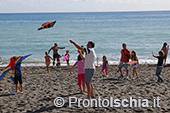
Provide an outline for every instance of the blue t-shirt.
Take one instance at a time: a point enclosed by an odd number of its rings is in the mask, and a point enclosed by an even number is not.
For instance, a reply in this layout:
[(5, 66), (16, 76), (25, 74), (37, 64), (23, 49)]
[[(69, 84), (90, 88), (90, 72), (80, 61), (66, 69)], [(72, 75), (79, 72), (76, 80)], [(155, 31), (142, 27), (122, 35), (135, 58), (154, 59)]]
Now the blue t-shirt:
[(17, 63), (19, 64), (15, 65), (15, 76), (22, 76), (21, 65), (21, 63)]

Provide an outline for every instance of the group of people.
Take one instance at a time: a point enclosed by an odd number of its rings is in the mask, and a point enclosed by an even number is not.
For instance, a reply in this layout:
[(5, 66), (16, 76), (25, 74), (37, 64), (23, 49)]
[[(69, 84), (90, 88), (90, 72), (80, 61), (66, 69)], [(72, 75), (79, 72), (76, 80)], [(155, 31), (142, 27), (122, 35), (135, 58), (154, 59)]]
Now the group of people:
[[(139, 62), (136, 51), (133, 50), (132, 52), (126, 48), (126, 44), (125, 43), (122, 45), (123, 49), (121, 51), (121, 59), (119, 64), (119, 68), (120, 74), (119, 78), (123, 78), (124, 77), (122, 71), (122, 67), (125, 67), (126, 71), (126, 77), (129, 78), (128, 73), (129, 72), (128, 69), (129, 64), (131, 64), (132, 64), (133, 68), (133, 80), (135, 76), (136, 73), (136, 78), (137, 80), (138, 78), (137, 67), (139, 66)], [(166, 62), (167, 57), (169, 48), (169, 45), (165, 42), (163, 45), (162, 49), (158, 52), (159, 56), (155, 56), (152, 51), (153, 58), (154, 57), (158, 59), (158, 60), (156, 72), (156, 76), (158, 77), (158, 82), (157, 80), (158, 84), (160, 81), (162, 84), (163, 80), (161, 76), (161, 73), (163, 68), (163, 64), (167, 63)], [(132, 63), (129, 63), (129, 59), (133, 60), (130, 62)]]
[[(95, 68), (99, 68), (99, 66), (97, 65), (95, 65), (96, 56), (94, 48), (95, 47), (95, 43), (91, 41), (90, 40), (87, 44), (87, 48), (80, 46), (76, 43), (74, 41), (70, 40), (70, 44), (71, 42), (78, 50), (79, 56), (78, 54), (77, 61), (72, 67), (70, 71), (70, 75), (71, 75), (73, 70), (76, 65), (78, 66), (78, 84), (80, 88), (80, 92), (85, 92), (85, 85), (87, 86), (87, 90), (88, 96), (89, 99), (94, 97), (93, 90), (93, 85), (92, 80), (95, 70)], [(119, 79), (124, 77), (122, 70), (122, 67), (124, 67), (126, 71), (126, 78), (129, 78), (128, 74), (129, 74), (128, 68), (131, 64), (133, 67), (133, 78), (131, 79), (135, 79), (135, 75), (136, 75), (136, 79), (138, 79), (138, 76), (137, 69), (139, 65), (139, 62), (136, 51), (133, 50), (132, 52), (128, 49), (125, 43), (122, 44), (123, 49), (121, 51), (121, 57), (119, 65), (120, 76), (118, 77)], [(154, 57), (158, 59), (158, 62), (156, 71), (156, 75), (158, 78), (158, 83), (162, 83), (163, 81), (162, 77), (161, 76), (161, 72), (163, 68), (163, 64), (165, 64), (169, 48), (169, 45), (166, 43), (164, 43), (164, 45), (162, 48), (159, 52), (159, 56), (155, 56), (152, 51), (153, 57)], [(48, 52), (45, 52), (45, 64), (46, 62), (48, 73), (49, 71), (49, 66), (51, 62), (50, 59), (53, 61), (53, 67), (55, 64), (55, 60), (57, 57), (57, 63), (59, 67), (60, 65), (60, 59), (62, 56), (58, 53), (58, 49), (65, 49), (65, 47), (58, 47), (57, 43), (55, 43), (53, 47), (52, 46)], [(22, 83), (22, 79), (21, 63), (19, 63), (15, 72), (19, 72), (18, 74), (20, 77), (15, 76), (16, 91), (18, 91), (18, 81), (20, 82), (21, 88), (21, 92), (23, 92)], [(109, 65), (106, 54), (103, 57), (103, 64), (102, 71), (104, 74), (104, 75), (108, 76), (108, 72), (107, 70)], [(49, 54), (52, 49), (53, 51), (53, 59)], [(65, 56), (68, 55), (66, 56), (70, 57), (69, 52), (67, 49)], [(67, 59), (67, 63), (69, 66), (69, 59)], [(131, 63), (130, 61), (131, 58)]]
[[(126, 77), (129, 78), (128, 73), (129, 75), (129, 71), (128, 68), (130, 64), (134, 67), (133, 68), (133, 79), (135, 79), (134, 76), (135, 78), (135, 73), (136, 75), (136, 80), (137, 78), (138, 80), (138, 75), (137, 70), (136, 70), (139, 64), (139, 63), (136, 51), (133, 50), (131, 53), (130, 50), (126, 48), (126, 44), (124, 42), (122, 45), (123, 49), (121, 51), (121, 59), (119, 65), (119, 69), (121, 76), (120, 74), (119, 78), (123, 78), (124, 76), (123, 75), (122, 68), (123, 66), (126, 70)], [(130, 58), (132, 60), (131, 63), (129, 63)]]
[[(50, 72), (49, 68), (51, 63), (50, 59), (51, 60), (53, 61), (53, 67), (55, 64), (55, 59), (57, 59), (57, 64), (56, 64), (59, 68), (60, 66), (60, 58), (64, 55), (61, 56), (58, 52), (59, 49), (65, 49), (65, 47), (58, 47), (57, 43), (55, 43), (53, 47), (50, 48), (48, 52), (45, 52), (45, 62), (47, 69), (48, 72)], [(69, 63), (70, 54), (69, 56), (69, 50), (66, 50), (66, 52), (65, 56), (67, 57), (66, 62), (67, 62), (67, 66), (71, 65)], [(49, 54), (52, 49), (53, 51), (53, 59)]]
[[(81, 92), (85, 92), (85, 83), (87, 87), (88, 97), (89, 98), (90, 98), (94, 97), (93, 90), (92, 78), (94, 74), (96, 65), (95, 64), (96, 55), (94, 50), (95, 44), (94, 42), (90, 41), (88, 42), (87, 47), (87, 48), (82, 47), (84, 46), (80, 46), (73, 41), (71, 39), (70, 42), (71, 43), (78, 49), (79, 56), (78, 54), (77, 61), (72, 67), (70, 71), (70, 75), (71, 75), (73, 70), (76, 65), (78, 65), (78, 83)], [(53, 60), (53, 67), (55, 64), (55, 58), (57, 58), (57, 63), (59, 67), (60, 65), (60, 59), (61, 57), (58, 52), (58, 49), (65, 49), (65, 47), (58, 47), (56, 42), (53, 47), (48, 52), (45, 52), (45, 62), (47, 67), (48, 73), (49, 71), (50, 59)], [(105, 68), (103, 68), (102, 71), (105, 69), (105, 70), (107, 74), (107, 68), (108, 62), (106, 57), (104, 58), (106, 62), (105, 64)], [(52, 56), (51, 58), (49, 54), (52, 49), (53, 51), (53, 59)], [(67, 54), (70, 58), (70, 55), (67, 53), (70, 51), (66, 51), (65, 57)], [(67, 64), (69, 65), (69, 60), (67, 60)], [(85, 52), (85, 57), (84, 55)]]
[[(93, 88), (92, 79), (94, 74), (95, 68), (96, 67), (98, 68), (97, 64), (96, 66), (95, 63), (96, 55), (94, 50), (95, 44), (94, 42), (90, 41), (88, 42), (87, 47), (87, 48), (82, 47), (84, 46), (80, 46), (73, 41), (71, 39), (70, 42), (71, 43), (78, 49), (79, 56), (78, 54), (77, 61), (71, 68), (70, 75), (71, 75), (73, 70), (76, 65), (78, 66), (78, 84), (80, 88), (80, 92), (85, 92), (85, 85), (86, 83), (88, 94), (88, 98), (93, 98), (94, 94), (93, 93)], [(121, 57), (119, 65), (120, 76), (118, 77), (119, 79), (124, 77), (122, 70), (122, 67), (124, 67), (126, 71), (126, 78), (129, 78), (128, 74), (129, 74), (128, 66), (129, 68), (130, 64), (133, 68), (133, 78), (131, 79), (135, 79), (135, 74), (137, 80), (139, 77), (137, 71), (138, 65), (139, 67), (139, 62), (136, 51), (134, 50), (131, 52), (127, 47), (125, 43), (122, 44), (123, 49), (121, 51)], [(152, 52), (153, 56), (153, 57), (158, 58), (158, 62), (156, 71), (156, 75), (158, 78), (158, 83), (161, 82), (162, 84), (163, 80), (161, 76), (161, 72), (163, 68), (163, 64), (167, 63), (166, 62), (168, 52), (169, 48), (169, 45), (165, 42), (162, 48), (159, 52), (159, 56), (155, 56)], [(103, 62), (102, 71), (104, 74), (104, 75), (108, 76), (108, 72), (107, 70), (109, 65), (106, 54), (103, 57)], [(59, 55), (58, 54), (58, 49), (54, 49), (55, 47), (54, 45), (49, 51), (52, 49), (53, 49), (53, 51), (57, 50), (57, 54), (56, 56), (61, 56)], [(64, 47), (58, 47), (56, 48), (63, 49), (64, 49)], [(55, 55), (53, 56), (54, 58), (55, 56)], [(85, 52), (85, 57), (84, 55)], [(131, 58), (131, 63), (130, 61)], [(59, 61), (58, 59), (57, 61)]]

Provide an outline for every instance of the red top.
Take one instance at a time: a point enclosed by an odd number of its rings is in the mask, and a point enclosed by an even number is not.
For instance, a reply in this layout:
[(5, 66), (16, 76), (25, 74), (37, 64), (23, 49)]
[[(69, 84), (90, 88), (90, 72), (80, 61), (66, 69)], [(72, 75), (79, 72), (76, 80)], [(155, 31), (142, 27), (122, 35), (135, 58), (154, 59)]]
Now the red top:
[[(121, 50), (121, 60), (122, 62), (129, 62), (129, 58), (127, 57), (127, 55), (130, 55), (130, 50), (129, 49), (123, 49)], [(123, 53), (123, 50), (124, 50), (124, 53)], [(124, 53), (126, 53), (124, 54)], [(126, 55), (125, 54), (126, 54)]]
[(10, 58), (10, 64), (9, 65), (11, 66), (11, 70), (14, 71), (15, 67), (15, 63), (18, 59), (20, 56), (18, 57), (14, 60), (13, 58)]

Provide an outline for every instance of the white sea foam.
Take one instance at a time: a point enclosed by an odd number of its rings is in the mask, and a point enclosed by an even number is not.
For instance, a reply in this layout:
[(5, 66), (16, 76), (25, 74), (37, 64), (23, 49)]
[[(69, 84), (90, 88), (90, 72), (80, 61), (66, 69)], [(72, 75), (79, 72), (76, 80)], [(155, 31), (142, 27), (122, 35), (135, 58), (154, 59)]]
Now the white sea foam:
[[(27, 62), (23, 61), (22, 65), (23, 67), (28, 66), (28, 67), (33, 66), (46, 66), (43, 60), (41, 62), (40, 60), (36, 61), (30, 61), (29, 59), (29, 63), (27, 60)], [(139, 64), (157, 64), (157, 61), (159, 60), (155, 59), (139, 59)], [(114, 61), (108, 60), (110, 66), (111, 65), (118, 65), (120, 61)], [(0, 66), (1, 67), (6, 67), (9, 63), (10, 62), (3, 63), (3, 61), (1, 61)], [(98, 61), (97, 63), (97, 59), (95, 63), (96, 65), (99, 64), (97, 65), (102, 65), (102, 61)], [(73, 64), (77, 61), (75, 60), (70, 60), (70, 65), (75, 65)], [(67, 66), (66, 62), (61, 61), (61, 66)], [(170, 64), (170, 59), (167, 59), (167, 64)], [(53, 65), (51, 62), (51, 67)]]

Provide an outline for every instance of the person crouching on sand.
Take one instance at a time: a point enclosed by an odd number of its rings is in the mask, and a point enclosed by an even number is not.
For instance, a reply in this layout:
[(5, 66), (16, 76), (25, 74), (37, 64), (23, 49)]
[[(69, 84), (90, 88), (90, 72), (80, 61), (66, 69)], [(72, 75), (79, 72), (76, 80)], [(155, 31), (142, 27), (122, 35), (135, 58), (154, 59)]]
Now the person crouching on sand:
[(158, 60), (157, 68), (156, 71), (156, 75), (158, 78), (157, 83), (160, 83), (158, 82), (162, 83), (163, 81), (162, 76), (161, 78), (161, 74), (163, 67), (163, 62), (166, 57), (164, 54), (165, 53), (161, 50), (160, 52), (159, 50), (159, 54), (158, 52), (159, 56), (155, 56), (153, 52), (152, 53), (153, 57), (157, 58)]
[[(76, 65), (78, 66), (78, 78), (77, 76), (78, 80), (78, 84), (80, 88), (80, 92), (83, 93), (81, 92), (85, 92), (85, 74), (84, 61), (79, 54), (77, 60), (78, 60), (72, 67), (70, 71), (70, 75), (71, 75), (73, 70)], [(83, 89), (82, 87), (83, 85)], [(82, 84), (82, 85), (81, 86), (81, 84)]]
[(54, 61), (52, 62), (55, 62), (51, 56), (49, 56), (49, 55), (46, 51), (45, 53), (45, 62), (48, 73), (50, 72), (49, 68), (51, 63), (50, 59)]
[[(108, 61), (106, 56), (104, 54), (103, 59), (103, 64), (102, 71), (104, 74), (105, 75), (108, 77), (108, 71), (107, 73), (108, 65)], [(104, 71), (105, 71), (105, 72), (104, 73)]]
[(131, 79), (135, 79), (135, 73), (136, 75), (136, 79), (138, 79), (137, 67), (139, 66), (139, 61), (138, 60), (136, 51), (132, 51), (131, 56), (132, 62), (134, 62), (133, 65), (133, 78)]

